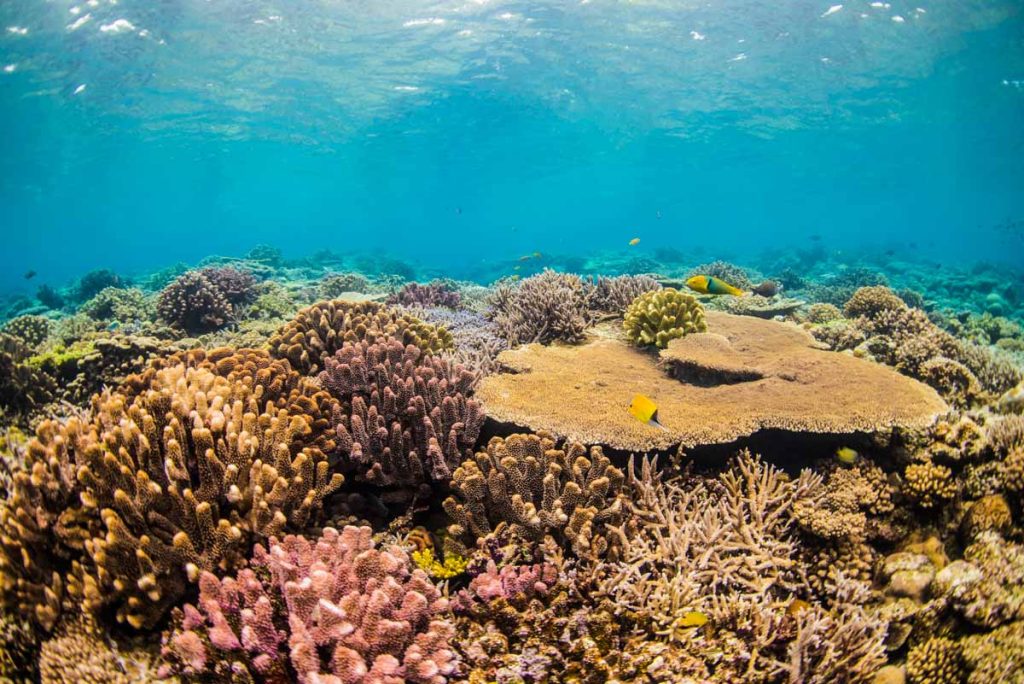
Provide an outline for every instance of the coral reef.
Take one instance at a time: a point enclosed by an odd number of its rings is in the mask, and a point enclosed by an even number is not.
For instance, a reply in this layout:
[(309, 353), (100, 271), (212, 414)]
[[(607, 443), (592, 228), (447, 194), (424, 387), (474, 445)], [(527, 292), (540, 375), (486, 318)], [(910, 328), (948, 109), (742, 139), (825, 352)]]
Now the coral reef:
[(707, 330), (703, 308), (694, 297), (671, 288), (646, 293), (638, 297), (630, 304), (625, 313), (623, 325), (628, 339), (639, 345), (654, 345), (660, 348), (665, 348), (670, 340), (682, 337), (686, 335)]
[(618, 522), (622, 509), (620, 494), (624, 474), (610, 463), (599, 447), (586, 448), (579, 443), (569, 443), (558, 449), (549, 435), (531, 435), (515, 434), (504, 439), (494, 436), (485, 449), (456, 469), (450, 480), (454, 495), (445, 500), (444, 508), (454, 522), (449, 531), (455, 538), (469, 533), (479, 538), (488, 535), (498, 524), (507, 524), (518, 537), (537, 540), (548, 534), (567, 544), (580, 556), (600, 556), (607, 550), (608, 541), (603, 531), (607, 525)]
[(56, 384), (52, 377), (41, 371), (38, 366), (28, 363), (32, 352), (20, 339), (4, 334), (0, 334), (0, 408), (17, 415), (23, 416), (39, 409), (54, 398), (57, 388)]
[(57, 630), (53, 636), (42, 644), (38, 665), (42, 682), (81, 682), (85, 684), (134, 684), (153, 683), (166, 680), (157, 674), (157, 653), (152, 649), (130, 643), (116, 644), (105, 635), (101, 627), (84, 617), (70, 618)]
[(453, 348), (441, 353), (455, 363), (461, 364), (481, 377), (497, 370), (497, 355), (508, 348), (508, 344), (498, 333), (495, 325), (481, 314), (466, 310), (457, 311), (446, 308), (427, 308), (407, 307), (403, 310), (416, 318), (432, 325), (443, 328), (451, 333), (453, 340)]
[(937, 595), (946, 597), (957, 612), (974, 625), (991, 628), (1011, 621), (1024, 619), (1024, 547), (1006, 541), (996, 533), (990, 531), (979, 534), (975, 541), (965, 549), (962, 560), (952, 562), (937, 574), (932, 590)]
[(231, 305), (236, 306), (250, 302), (255, 296), (257, 279), (250, 271), (240, 269), (230, 266), (221, 267), (209, 267), (201, 269), (199, 273), (207, 279), (227, 300)]
[(952, 472), (948, 467), (930, 462), (908, 464), (904, 472), (902, 491), (921, 508), (928, 509), (935, 507), (953, 498), (957, 491)]
[(413, 569), (405, 552), (397, 546), (375, 548), (370, 528), (349, 526), (340, 531), (328, 527), (314, 540), (292, 535), (255, 548), (251, 567), (223, 580), (208, 572), (201, 574), (198, 605), (186, 605), (176, 618), (177, 630), (165, 640), (166, 674), (177, 672), (187, 676), (247, 674), (262, 681), (297, 681), (304, 684), (325, 681), (362, 683), (407, 682), (423, 684), (444, 684), (456, 671), (458, 659), (449, 642), (454, 638), (454, 626), (444, 618), (448, 603), (422, 570)]
[(23, 315), (7, 321), (0, 329), (0, 333), (19, 339), (23, 344), (31, 348), (39, 346), (50, 334), (51, 322), (46, 317), (31, 315)]
[(146, 321), (152, 319), (155, 314), (155, 308), (142, 291), (136, 288), (119, 288), (109, 287), (103, 289), (79, 308), (79, 312), (97, 320), (114, 321), (125, 323), (136, 321)]
[(333, 356), (324, 358), (325, 370), (319, 374), (320, 383), (342, 402), (344, 408), (336, 412), (335, 422), (340, 450), (365, 481), (384, 486), (418, 485), (430, 480), (447, 481), (466, 453), (475, 444), (484, 420), (484, 414), (478, 402), (469, 398), (476, 378), (471, 372), (440, 357), (427, 354), (414, 345), (406, 345), (386, 336), (376, 342), (345, 343)]
[(658, 290), (662, 287), (654, 277), (643, 275), (623, 275), (614, 277), (598, 277), (593, 283), (593, 290), (590, 296), (590, 308), (595, 311), (609, 314), (620, 315), (639, 297), (646, 293)]
[(293, 319), (281, 327), (271, 338), (268, 344), (272, 354), (278, 358), (289, 360), (294, 368), (304, 374), (313, 374), (324, 367), (324, 360), (333, 355), (347, 342), (373, 342), (390, 336), (405, 345), (412, 344), (426, 352), (440, 352), (453, 348), (453, 337), (446, 329), (425, 323), (413, 317), (372, 302), (354, 303), (335, 300), (316, 304), (299, 311)]
[(592, 318), (589, 306), (590, 289), (585, 281), (575, 275), (559, 273), (546, 269), (541, 273), (515, 283), (504, 283), (499, 285), (492, 296), (490, 316), (500, 334), (511, 346), (536, 342), (548, 344), (554, 341), (580, 342)]
[[(817, 349), (812, 338), (798, 327), (751, 317), (707, 312), (708, 327), (715, 333), (696, 333), (671, 341), (660, 357), (672, 377), (646, 352), (614, 339), (599, 339), (580, 346), (529, 346), (501, 353), (498, 361), (510, 370), (483, 378), (476, 393), (493, 419), (533, 430), (544, 430), (576, 441), (635, 451), (728, 442), (767, 428), (799, 433), (889, 432), (895, 427), (923, 428), (948, 408), (932, 389), (877, 364)], [(641, 423), (625, 410), (631, 396), (644, 393), (657, 403), (662, 428)]]
[(191, 334), (206, 332), (222, 327), (233, 319), (234, 311), (228, 299), (212, 281), (200, 272), (189, 272), (180, 276), (161, 291), (157, 306), (157, 312), (162, 320)]
[(683, 279), (698, 275), (712, 276), (742, 290), (749, 290), (754, 283), (744, 269), (734, 264), (723, 261), (714, 261), (696, 266), (689, 271)]
[(81, 277), (72, 292), (72, 299), (79, 303), (86, 302), (107, 287), (119, 288), (124, 287), (127, 283), (122, 277), (107, 269), (98, 269), (90, 272)]
[(945, 684), (962, 681), (964, 677), (964, 665), (959, 645), (951, 639), (940, 637), (934, 637), (910, 649), (907, 660), (907, 674), (910, 682), (914, 684)]
[(459, 308), (461, 303), (461, 294), (449, 284), (443, 281), (433, 281), (427, 284), (408, 283), (388, 298), (387, 303), (391, 305), (399, 305), (409, 307), (419, 307), (428, 308), (441, 307), (453, 309)]
[(356, 273), (337, 273), (325, 275), (318, 284), (319, 295), (325, 299), (333, 299), (347, 292), (353, 292), (364, 293), (369, 292), (371, 288), (369, 280), (363, 275)]

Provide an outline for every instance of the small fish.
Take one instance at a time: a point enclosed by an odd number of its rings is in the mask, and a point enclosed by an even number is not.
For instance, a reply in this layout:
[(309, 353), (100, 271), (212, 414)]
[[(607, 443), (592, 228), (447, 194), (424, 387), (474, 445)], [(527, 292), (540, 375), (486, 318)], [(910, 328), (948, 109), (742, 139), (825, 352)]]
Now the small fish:
[(751, 289), (752, 293), (765, 297), (773, 297), (778, 293), (779, 289), (778, 283), (770, 280), (766, 280)]
[(636, 237), (630, 240), (629, 240), (628, 244), (631, 246), (635, 246), (640, 243), (640, 237)]
[(659, 209), (656, 212), (656, 219), (660, 219), (659, 220), (662, 218), (662, 214)]
[(530, 255), (524, 255), (520, 257), (519, 256), (518, 261), (523, 262), (530, 260), (533, 257)]
[(517, 274), (513, 274), (515, 275), (511, 275), (508, 279), (511, 281), (516, 281), (520, 279), (520, 276)]
[(819, 242), (822, 240), (822, 236), (819, 234), (814, 234), (809, 237), (810, 240), (814, 242)]
[(708, 623), (709, 619), (705, 613), (698, 611), (688, 611), (675, 621), (675, 624), (680, 627), (688, 628), (692, 627), (697, 628), (701, 627)]
[(514, 271), (518, 271), (521, 269), (521, 265), (515, 265), (513, 268)]
[(455, 209), (455, 213), (458, 215), (462, 215), (462, 211), (461, 207), (456, 207)]
[(634, 396), (628, 409), (630, 414), (637, 419), (647, 424), (667, 431), (667, 428), (660, 423), (657, 415), (658, 411), (658, 407), (651, 399), (641, 393)]
[(541, 259), (542, 257), (542, 253), (538, 251), (536, 251), (531, 254), (532, 258), (537, 259)]
[(851, 448), (847, 447), (839, 447), (835, 453), (836, 459), (841, 463), (845, 465), (851, 465), (855, 464), (859, 457), (858, 452)]
[(117, 331), (120, 327), (120, 323), (117, 321), (113, 321), (107, 326), (106, 330), (109, 332), (113, 332)]
[(686, 285), (693, 290), (703, 294), (707, 294), (741, 296), (745, 294), (743, 291), (715, 277), (703, 275), (697, 275), (686, 280)]
[(808, 602), (798, 598), (794, 598), (787, 607), (786, 614), (790, 616), (794, 616), (805, 610), (809, 609), (811, 607)]
[(31, 279), (37, 275), (37, 272), (34, 270), (29, 270), (24, 274), (24, 278), (27, 280)]

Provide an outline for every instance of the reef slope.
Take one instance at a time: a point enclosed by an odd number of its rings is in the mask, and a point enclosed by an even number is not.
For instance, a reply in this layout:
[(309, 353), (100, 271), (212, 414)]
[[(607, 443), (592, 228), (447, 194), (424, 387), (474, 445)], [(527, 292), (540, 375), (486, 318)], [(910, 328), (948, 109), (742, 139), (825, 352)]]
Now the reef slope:
[[(949, 408), (933, 389), (886, 367), (845, 354), (821, 350), (807, 332), (791, 324), (708, 311), (708, 332), (674, 340), (658, 355), (617, 339), (598, 336), (579, 346), (544, 346), (533, 344), (504, 352), (498, 357), (504, 371), (484, 379), (477, 393), (493, 420), (535, 430), (545, 430), (562, 437), (635, 452), (731, 442), (765, 429), (828, 434), (871, 433), (891, 428), (922, 428)], [(664, 429), (639, 422), (626, 411), (632, 397), (639, 392), (652, 398), (659, 406), (659, 419)]]

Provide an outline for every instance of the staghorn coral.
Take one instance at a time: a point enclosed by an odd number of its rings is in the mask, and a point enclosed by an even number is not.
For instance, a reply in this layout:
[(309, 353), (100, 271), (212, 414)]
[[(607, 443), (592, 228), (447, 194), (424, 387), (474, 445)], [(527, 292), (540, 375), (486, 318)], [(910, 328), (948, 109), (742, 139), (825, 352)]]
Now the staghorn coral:
[(406, 345), (411, 344), (426, 352), (435, 353), (451, 349), (453, 345), (452, 335), (442, 327), (438, 327), (372, 302), (353, 303), (339, 300), (318, 303), (300, 310), (293, 320), (282, 326), (271, 338), (268, 344), (272, 355), (277, 358), (289, 360), (294, 368), (301, 373), (309, 375), (323, 369), (324, 359), (333, 355), (347, 342), (374, 341), (391, 336)]
[(940, 637), (933, 637), (911, 649), (908, 654), (906, 669), (910, 684), (954, 684), (964, 680), (964, 664), (959, 644), (951, 639)]
[(203, 276), (217, 289), (232, 306), (236, 306), (248, 303), (256, 296), (256, 277), (249, 271), (229, 266), (203, 268), (198, 272)]
[(955, 561), (938, 572), (932, 588), (933, 594), (947, 598), (955, 610), (974, 625), (991, 628), (1015, 620), (1024, 619), (1024, 547), (1004, 540), (995, 531), (981, 532), (972, 544), (965, 549), (963, 559)]
[(234, 311), (231, 304), (222, 292), (203, 273), (191, 271), (181, 275), (161, 291), (157, 305), (157, 311), (160, 318), (169, 324), (183, 330), (190, 335), (215, 330), (224, 326), (233, 319)]
[(661, 285), (653, 277), (645, 275), (623, 275), (615, 277), (606, 277), (600, 276), (593, 282), (589, 305), (592, 310), (603, 313), (618, 315), (623, 314), (630, 304), (643, 294), (661, 289)]
[(79, 682), (83, 684), (142, 684), (167, 680), (158, 675), (156, 665), (157, 655), (143, 646), (127, 643), (120, 645), (103, 633), (102, 629), (86, 617), (78, 616), (67, 620), (58, 629), (53, 636), (42, 644), (39, 660), (39, 667), (42, 683), (62, 684), (69, 682)]
[(29, 348), (34, 348), (40, 345), (50, 333), (51, 327), (51, 321), (43, 316), (29, 315), (22, 315), (7, 321), (0, 329), (0, 334), (4, 334), (18, 339)]
[(409, 307), (422, 307), (426, 308), (441, 307), (453, 309), (459, 308), (461, 303), (461, 294), (445, 281), (436, 280), (426, 284), (408, 283), (388, 298), (387, 303), (391, 305), (399, 305)]
[(827, 611), (813, 607), (799, 612), (796, 616), (795, 634), (786, 649), (788, 666), (785, 673), (789, 682), (805, 682), (809, 684), (831, 684), (835, 682), (847, 682), (851, 684), (866, 684), (877, 681), (876, 672), (886, 661), (884, 641), (888, 625), (852, 601), (835, 610)]
[(953, 477), (952, 471), (948, 467), (930, 462), (908, 464), (904, 472), (901, 491), (917, 505), (924, 509), (931, 509), (953, 498), (957, 492), (957, 485)]
[(599, 556), (607, 550), (608, 542), (603, 528), (617, 522), (622, 513), (621, 486), (624, 479), (623, 473), (612, 465), (599, 447), (592, 447), (589, 452), (579, 443), (568, 443), (557, 449), (553, 439), (547, 434), (532, 435), (516, 434), (503, 439), (496, 436), (490, 440), (485, 451), (478, 452), (455, 470), (451, 483), (453, 494), (442, 504), (454, 524), (448, 529), (453, 538), (469, 534), (479, 538), (486, 536), (501, 522), (511, 526), (513, 533), (527, 539), (539, 540), (547, 533), (565, 542), (580, 556)]
[(345, 343), (334, 356), (324, 359), (325, 369), (319, 376), (320, 383), (342, 401), (344, 409), (336, 411), (335, 420), (340, 451), (357, 470), (360, 478), (377, 485), (390, 486), (418, 485), (431, 480), (445, 482), (477, 440), (485, 417), (480, 404), (469, 397), (476, 378), (471, 372), (439, 357), (425, 354), (413, 345), (404, 346), (392, 337), (374, 342)]
[(671, 288), (649, 292), (638, 297), (630, 304), (625, 313), (623, 325), (628, 339), (639, 345), (655, 345), (660, 348), (665, 348), (669, 341), (696, 332), (705, 332), (707, 328), (703, 308), (694, 297)]
[(425, 322), (448, 330), (452, 335), (454, 344), (452, 349), (443, 353), (451, 362), (463, 365), (481, 377), (495, 371), (497, 367), (496, 361), (498, 354), (508, 348), (508, 344), (498, 333), (495, 325), (481, 314), (463, 310), (457, 311), (445, 308), (407, 308), (403, 311)]
[(504, 283), (498, 286), (491, 298), (489, 316), (496, 326), (500, 335), (512, 346), (530, 343), (548, 344), (555, 341), (578, 342), (583, 339), (586, 328), (590, 325), (592, 316), (589, 306), (590, 289), (585, 281), (573, 274), (565, 274), (546, 269), (540, 273), (514, 284)]
[[(542, 430), (583, 443), (600, 444), (623, 450), (642, 451), (730, 442), (769, 428), (796, 434), (809, 432), (837, 434), (889, 432), (895, 427), (924, 428), (949, 409), (932, 389), (880, 365), (818, 349), (811, 336), (797, 326), (754, 318), (709, 311), (706, 319), (715, 333), (696, 333), (671, 341), (658, 360), (645, 351), (605, 335), (579, 346), (528, 346), (504, 352), (498, 358), (507, 371), (483, 378), (476, 392), (492, 419), (531, 430)], [(662, 429), (638, 421), (623, 408), (633, 394), (644, 394), (657, 402)]]
[(163, 672), (196, 676), (244, 672), (260, 681), (347, 682), (354, 684), (444, 684), (456, 671), (458, 660), (449, 643), (454, 636), (454, 627), (443, 617), (448, 603), (422, 570), (412, 568), (407, 554), (399, 547), (375, 548), (370, 527), (346, 527), (340, 531), (326, 527), (317, 540), (292, 535), (255, 548), (252, 566), (222, 580), (208, 572), (201, 575), (198, 605), (188, 605), (176, 615), (177, 629), (165, 639), (164, 656), (168, 663)]
[(11, 601), (34, 613), (44, 626), (52, 626), (63, 585), (91, 613), (110, 606), (118, 619), (136, 628), (151, 628), (176, 601), (202, 570), (229, 569), (244, 560), (253, 541), (316, 522), (323, 515), (322, 500), (341, 485), (342, 475), (330, 473), (327, 458), (316, 447), (304, 447), (294, 454), (295, 442), (312, 431), (305, 418), (274, 407), (261, 385), (216, 375), (210, 369), (178, 365), (156, 371), (148, 388), (129, 402), (123, 395), (106, 393), (93, 399), (94, 420), (44, 421), (26, 451), (26, 470), (15, 475), (12, 495), (3, 513), (2, 576)]

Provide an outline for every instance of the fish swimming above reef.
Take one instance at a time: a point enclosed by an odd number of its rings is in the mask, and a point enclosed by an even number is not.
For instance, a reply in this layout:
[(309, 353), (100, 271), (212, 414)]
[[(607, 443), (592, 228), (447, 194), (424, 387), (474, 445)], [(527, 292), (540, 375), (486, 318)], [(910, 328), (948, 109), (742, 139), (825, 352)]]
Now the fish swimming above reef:
[(775, 281), (769, 280), (762, 281), (762, 283), (751, 288), (751, 292), (754, 294), (765, 297), (774, 297), (779, 291), (779, 285)]
[(29, 280), (36, 276), (37, 272), (34, 270), (30, 270), (25, 273), (23, 277), (27, 280)]
[(635, 246), (640, 243), (640, 237), (636, 237), (629, 240), (628, 244), (631, 246)]
[(858, 459), (859, 455), (857, 451), (849, 447), (840, 447), (835, 451), (836, 458), (839, 462), (845, 465), (853, 465)]
[(704, 294), (742, 296), (746, 294), (741, 290), (715, 277), (704, 275), (698, 275), (690, 278), (685, 281), (687, 286), (694, 291)]
[(668, 430), (658, 421), (658, 407), (651, 399), (641, 394), (637, 394), (633, 398), (629, 407), (629, 413), (640, 421), (663, 430)]

